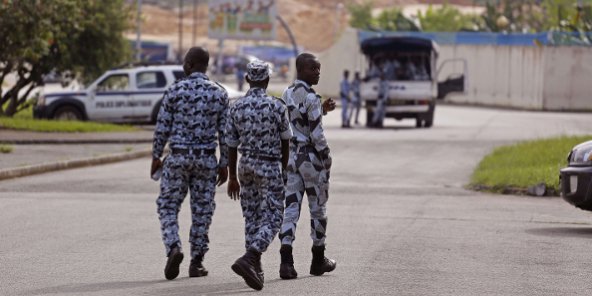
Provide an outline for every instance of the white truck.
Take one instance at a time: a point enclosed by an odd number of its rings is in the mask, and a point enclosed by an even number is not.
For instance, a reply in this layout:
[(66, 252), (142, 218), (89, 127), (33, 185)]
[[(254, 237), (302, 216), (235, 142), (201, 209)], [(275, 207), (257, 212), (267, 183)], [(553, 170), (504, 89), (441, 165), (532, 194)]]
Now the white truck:
[[(149, 65), (110, 70), (105, 73), (85, 89), (55, 92), (51, 93), (45, 92), (41, 94), (33, 111), (34, 118), (66, 120), (84, 120), (114, 122), (155, 122), (160, 108), (162, 98), (166, 88), (176, 80), (185, 76), (181, 65)], [(226, 89), (230, 99), (235, 99), (243, 95), (243, 94), (229, 87), (222, 85)]]
[(367, 57), (368, 67), (365, 77), (360, 86), (360, 96), (365, 103), (367, 114), (366, 126), (371, 126), (379, 94), (379, 85), (381, 77), (388, 80), (388, 93), (385, 105), (385, 118), (392, 118), (399, 120), (406, 118), (416, 119), (416, 127), (429, 127), (433, 125), (435, 108), (437, 99), (442, 99), (450, 92), (464, 92), (466, 73), (467, 69), (465, 60), (446, 60), (441, 67), (449, 61), (463, 62), (463, 73), (449, 76), (445, 81), (438, 83), (437, 78), (439, 71), (435, 71), (438, 57), (438, 47), (432, 40), (407, 36), (392, 36), (390, 37), (377, 37), (369, 38), (361, 42), (361, 51)]

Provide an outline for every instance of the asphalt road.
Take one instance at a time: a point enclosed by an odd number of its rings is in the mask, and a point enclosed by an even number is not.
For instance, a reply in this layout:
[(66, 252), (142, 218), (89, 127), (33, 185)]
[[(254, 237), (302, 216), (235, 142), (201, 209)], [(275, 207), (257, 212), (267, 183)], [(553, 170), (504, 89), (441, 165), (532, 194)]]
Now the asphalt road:
[[(496, 146), (521, 140), (566, 134), (591, 134), (592, 118), (589, 114), (529, 112), (443, 106), (436, 109), (435, 127), (428, 129), (414, 129), (414, 121), (388, 121), (384, 130), (340, 129), (339, 110), (326, 117), (325, 124), (334, 159), (330, 194), (327, 254), (338, 261), (337, 270), (320, 277), (308, 276), (308, 268), (311, 260), (308, 215), (304, 210), (295, 245), (295, 257), (299, 278), (289, 281), (279, 280), (279, 245), (276, 239), (262, 258), (267, 280), (260, 294), (271, 295), (590, 295), (592, 286), (590, 281), (592, 214), (576, 209), (559, 198), (543, 198), (491, 195), (463, 189), (479, 160)], [(220, 295), (256, 293), (229, 269), (234, 260), (243, 253), (243, 223), (239, 204), (225, 196), (226, 185), (218, 189), (217, 204), (210, 235), (211, 249), (204, 262), (210, 273), (206, 278), (187, 278), (188, 259), (183, 262), (180, 277), (173, 281), (163, 280), (164, 258), (155, 203), (159, 185), (148, 178), (149, 158), (119, 163), (0, 181), (0, 295)], [(181, 234), (186, 245), (189, 228), (189, 208), (186, 203), (181, 213)]]

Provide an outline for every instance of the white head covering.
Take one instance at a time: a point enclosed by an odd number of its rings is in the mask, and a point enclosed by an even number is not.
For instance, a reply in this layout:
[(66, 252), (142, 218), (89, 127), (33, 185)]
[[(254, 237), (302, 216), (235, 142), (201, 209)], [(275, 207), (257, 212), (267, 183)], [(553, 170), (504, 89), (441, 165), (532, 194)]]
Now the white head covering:
[(250, 81), (262, 81), (266, 79), (270, 76), (271, 72), (271, 70), (268, 64), (260, 60), (255, 60), (247, 64), (247, 76)]

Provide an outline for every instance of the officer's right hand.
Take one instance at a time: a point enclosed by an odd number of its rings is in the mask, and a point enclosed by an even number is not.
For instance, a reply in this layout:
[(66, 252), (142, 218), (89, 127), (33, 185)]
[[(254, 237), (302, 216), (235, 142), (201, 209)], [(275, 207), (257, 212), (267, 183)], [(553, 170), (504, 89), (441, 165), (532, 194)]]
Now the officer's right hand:
[(239, 200), (240, 198), (240, 194), (239, 196), (240, 190), (240, 185), (236, 177), (237, 176), (231, 176), (229, 179), (228, 184), (228, 188), (227, 193), (228, 191), (228, 196), (233, 200)]
[(162, 167), (162, 161), (158, 158), (153, 158), (151, 165), (150, 176), (152, 176), (158, 169)]

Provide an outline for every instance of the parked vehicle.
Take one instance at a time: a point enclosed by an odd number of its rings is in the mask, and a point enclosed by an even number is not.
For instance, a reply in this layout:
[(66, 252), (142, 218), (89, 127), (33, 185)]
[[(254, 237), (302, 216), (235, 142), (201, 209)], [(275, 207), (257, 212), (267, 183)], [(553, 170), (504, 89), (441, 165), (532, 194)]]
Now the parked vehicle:
[[(464, 63), (464, 73), (452, 75), (445, 81), (438, 83), (437, 77), (440, 71), (436, 71), (438, 52), (438, 47), (432, 40), (415, 37), (401, 37), (376, 37), (367, 39), (361, 42), (361, 51), (367, 57), (368, 66), (365, 77), (360, 86), (361, 97), (366, 102), (367, 118), (366, 124), (371, 127), (379, 93), (379, 84), (381, 75), (388, 81), (388, 99), (385, 105), (385, 118), (394, 118), (398, 120), (406, 118), (416, 119), (416, 127), (429, 127), (433, 126), (436, 99), (442, 99), (450, 92), (464, 92), (467, 67), (465, 60), (456, 60)], [(441, 66), (452, 60), (446, 60)]]
[(560, 170), (560, 180), (561, 194), (564, 200), (577, 207), (584, 210), (592, 211), (592, 141), (588, 141), (580, 144), (574, 147), (569, 154), (567, 159), (568, 163), (567, 167)]
[[(86, 89), (54, 92), (44, 92), (39, 98), (33, 112), (34, 118), (69, 120), (84, 120), (114, 122), (155, 122), (159, 111), (163, 94), (167, 87), (176, 80), (185, 76), (181, 65), (159, 65), (157, 66), (144, 66), (116, 69), (108, 71), (91, 84)], [(226, 89), (230, 99), (236, 99), (244, 94), (227, 86), (223, 85)]]

